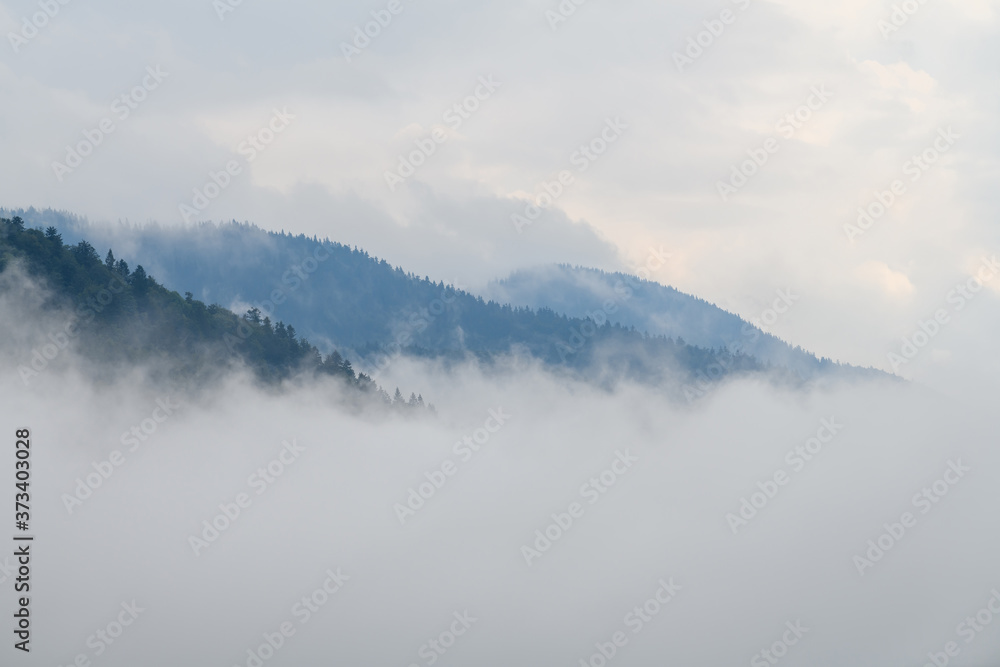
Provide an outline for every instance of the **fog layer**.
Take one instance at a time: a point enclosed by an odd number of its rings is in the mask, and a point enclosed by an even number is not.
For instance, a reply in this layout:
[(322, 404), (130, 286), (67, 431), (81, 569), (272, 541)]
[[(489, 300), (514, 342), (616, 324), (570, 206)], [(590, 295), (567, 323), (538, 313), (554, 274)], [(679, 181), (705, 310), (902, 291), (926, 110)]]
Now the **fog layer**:
[[(32, 431), (33, 649), (23, 665), (69, 665), (81, 655), (95, 665), (418, 665), (535, 665), (770, 664), (763, 655), (801, 665), (922, 665), (954, 640), (964, 665), (987, 665), (1000, 648), (994, 625), (960, 626), (987, 606), (999, 585), (994, 504), (998, 460), (986, 414), (912, 385), (841, 386), (838, 390), (793, 395), (748, 382), (730, 383), (691, 405), (671, 403), (647, 388), (623, 386), (613, 394), (552, 377), (526, 359), (486, 374), (472, 367), (445, 370), (399, 358), (379, 381), (418, 389), (439, 408), (435, 418), (385, 417), (339, 409), (332, 386), (310, 385), (264, 392), (238, 374), (206, 396), (152, 387), (139, 370), (99, 385), (79, 373), (69, 347), (52, 366), (25, 382), (17, 372), (59, 320), (26, 321), (26, 305), (8, 296), (0, 304), (5, 339), (0, 387), (8, 442), (18, 427)], [(12, 613), (14, 597), (6, 585), (0, 608)]]

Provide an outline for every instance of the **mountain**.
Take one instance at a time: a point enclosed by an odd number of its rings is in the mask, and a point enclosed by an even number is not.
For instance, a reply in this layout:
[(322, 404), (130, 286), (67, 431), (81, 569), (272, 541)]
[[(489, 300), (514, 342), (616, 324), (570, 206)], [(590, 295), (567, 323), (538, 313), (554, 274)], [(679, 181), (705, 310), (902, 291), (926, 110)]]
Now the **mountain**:
[[(338, 351), (374, 377), (399, 354), (459, 360), (472, 356), (487, 364), (508, 353), (527, 355), (551, 367), (606, 385), (625, 378), (667, 388), (675, 393), (700, 394), (710, 384), (735, 373), (755, 373), (790, 383), (833, 377), (856, 377), (870, 372), (824, 360), (784, 367), (763, 362), (740, 348), (723, 349), (732, 336), (733, 316), (723, 318), (715, 339), (704, 335), (705, 345), (692, 344), (684, 325), (667, 334), (645, 330), (643, 321), (594, 321), (581, 312), (567, 314), (548, 306), (511, 305), (408, 273), (360, 250), (324, 239), (266, 231), (246, 223), (202, 224), (186, 228), (121, 224), (114, 226), (93, 225), (64, 214), (28, 210), (23, 215), (37, 225), (55, 223), (69, 238), (88, 238), (97, 248), (114, 247), (134, 258), (172, 288), (243, 313), (255, 308), (264, 316), (290, 322), (323, 352)], [(690, 302), (687, 310), (671, 310), (682, 325), (686, 319), (698, 324), (689, 331), (713, 331), (717, 308), (703, 302)], [(571, 305), (578, 311), (587, 301)], [(569, 307), (556, 299), (557, 308)]]
[[(800, 347), (794, 347), (751, 323), (700, 298), (680, 292), (674, 288), (623, 273), (610, 273), (591, 268), (551, 265), (515, 272), (505, 279), (492, 282), (483, 292), (484, 297), (512, 305), (536, 309), (547, 308), (571, 317), (588, 317), (599, 321), (604, 319), (651, 334), (680, 339), (700, 347), (738, 349), (767, 363), (788, 369), (803, 377), (809, 377), (822, 372), (831, 360), (818, 358)], [(789, 302), (779, 307), (792, 307), (794, 296), (786, 296)]]
[(349, 362), (335, 352), (324, 356), (307, 340), (298, 336), (293, 326), (249, 312), (242, 317), (217, 305), (209, 305), (165, 288), (139, 264), (132, 270), (127, 260), (116, 258), (111, 249), (103, 259), (86, 239), (67, 246), (56, 228), (29, 229), (20, 217), (0, 218), (0, 274), (24, 273), (19, 289), (40, 294), (34, 315), (40, 319), (48, 313), (65, 313), (46, 338), (40, 339), (29, 358), (21, 359), (16, 369), (26, 384), (54, 363), (62, 349), (72, 346), (98, 376), (111, 374), (123, 367), (141, 364), (162, 381), (178, 383), (203, 383), (239, 365), (249, 368), (261, 383), (272, 384), (308, 375), (336, 377), (357, 392), (356, 397), (368, 396), (368, 403), (423, 408), (422, 397), (403, 402), (398, 391), (394, 401), (366, 375), (356, 373)]

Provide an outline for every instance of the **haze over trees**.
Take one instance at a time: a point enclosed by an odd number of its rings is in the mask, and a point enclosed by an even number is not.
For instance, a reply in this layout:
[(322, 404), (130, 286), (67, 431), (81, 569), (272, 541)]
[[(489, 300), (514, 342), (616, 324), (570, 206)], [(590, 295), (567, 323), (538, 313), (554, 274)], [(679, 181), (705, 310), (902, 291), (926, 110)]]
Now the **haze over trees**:
[[(53, 222), (77, 244), (51, 256), (40, 250), (42, 240), (61, 246), (38, 230), (19, 229), (20, 251), (40, 262), (40, 271), (74, 276), (61, 286), (80, 296), (116, 275), (128, 277), (129, 293), (101, 318), (110, 328), (105, 341), (122, 339), (126, 314), (138, 315), (146, 327), (155, 325), (160, 334), (146, 336), (145, 353), (178, 354), (178, 344), (222, 342), (267, 381), (281, 381), (304, 369), (337, 375), (364, 386), (401, 355), (448, 361), (474, 360), (489, 365), (510, 354), (541, 361), (549, 369), (607, 386), (623, 380), (645, 383), (688, 398), (729, 376), (752, 373), (785, 383), (809, 382), (819, 378), (869, 376), (878, 372), (837, 364), (792, 347), (707, 302), (634, 277), (566, 267), (518, 274), (493, 286), (494, 299), (487, 299), (442, 282), (418, 276), (358, 249), (325, 239), (267, 231), (246, 223), (200, 224), (188, 227), (90, 225), (79, 219), (50, 211), (30, 211), (35, 223)], [(616, 308), (594, 314), (593, 309), (610, 297)], [(101, 261), (91, 244), (112, 248)], [(116, 244), (130, 249), (128, 259), (114, 254)], [(165, 289), (158, 280), (187, 296)], [(231, 311), (245, 313), (241, 323)]]
[[(52, 333), (59, 340), (71, 340), (78, 352), (104, 366), (153, 362), (158, 367), (167, 367), (170, 379), (181, 381), (203, 377), (241, 363), (252, 370), (258, 381), (273, 385), (302, 374), (332, 376), (384, 403), (412, 409), (424, 406), (422, 399), (394, 402), (368, 375), (356, 373), (350, 362), (335, 350), (324, 356), (290, 324), (272, 321), (255, 308), (240, 316), (216, 304), (207, 305), (188, 292), (183, 297), (160, 284), (140, 263), (133, 268), (110, 248), (103, 259), (86, 239), (67, 246), (57, 228), (50, 226), (43, 231), (27, 228), (20, 217), (0, 218), (0, 273), (15, 264), (51, 291), (42, 308), (70, 313), (67, 325)], [(38, 363), (20, 366), (21, 378), (27, 381), (39, 372)]]

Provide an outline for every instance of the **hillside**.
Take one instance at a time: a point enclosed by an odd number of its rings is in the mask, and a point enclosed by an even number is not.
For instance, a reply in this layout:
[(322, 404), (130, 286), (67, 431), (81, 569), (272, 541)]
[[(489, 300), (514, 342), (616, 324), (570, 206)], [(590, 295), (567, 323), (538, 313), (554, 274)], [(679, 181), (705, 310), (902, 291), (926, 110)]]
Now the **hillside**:
[[(324, 239), (266, 231), (246, 223), (204, 224), (186, 228), (151, 225), (92, 225), (71, 216), (50, 212), (26, 211), (35, 224), (54, 223), (70, 238), (89, 238), (98, 246), (122, 247), (170, 287), (210, 303), (222, 304), (239, 313), (254, 307), (273, 320), (286, 320), (326, 354), (336, 350), (375, 378), (399, 354), (461, 360), (471, 355), (486, 363), (512, 352), (539, 359), (547, 365), (605, 385), (625, 378), (682, 392), (684, 386), (702, 386), (736, 373), (762, 373), (785, 382), (809, 381), (821, 377), (854, 377), (868, 372), (802, 354), (809, 362), (788, 366), (760, 361), (743, 348), (725, 349), (735, 323), (728, 320), (714, 338), (689, 336), (691, 331), (712, 331), (716, 322), (704, 319), (719, 309), (700, 301), (674, 314), (679, 326), (667, 332), (645, 330), (643, 319), (594, 321), (560, 302), (555, 288), (555, 307), (487, 300), (451, 286), (416, 276), (360, 250)], [(662, 305), (636, 301), (631, 310)]]
[[(44, 231), (27, 228), (20, 216), (10, 219), (0, 218), (0, 272), (16, 266), (47, 290), (39, 313), (59, 311), (69, 314), (64, 324), (50, 334), (54, 344), (71, 346), (85, 359), (94, 362), (94, 368), (103, 370), (144, 363), (154, 372), (163, 372), (165, 381), (198, 383), (241, 365), (250, 369), (261, 383), (273, 384), (302, 375), (334, 376), (378, 403), (393, 404), (393, 400), (367, 376), (355, 372), (350, 362), (334, 351), (324, 357), (307, 339), (299, 337), (293, 325), (263, 317), (253, 309), (241, 317), (217, 304), (208, 305), (186, 293), (185, 297), (164, 287), (138, 263), (133, 270), (125, 259), (117, 259), (110, 248), (103, 260), (92, 244), (84, 240), (67, 246), (55, 226)], [(22, 379), (27, 383), (49, 364), (46, 359), (33, 358), (17, 366)], [(423, 406), (423, 400), (411, 402), (418, 407)], [(397, 388), (396, 404), (401, 403)]]
[(485, 297), (518, 306), (536, 309), (547, 308), (572, 317), (586, 317), (594, 315), (652, 334), (681, 339), (698, 346), (740, 350), (772, 365), (789, 369), (803, 377), (814, 377), (832, 364), (831, 360), (818, 358), (800, 347), (794, 347), (751, 323), (702, 299), (679, 291), (675, 288), (622, 273), (610, 273), (590, 268), (550, 265), (515, 272), (505, 279), (492, 282), (483, 293)]

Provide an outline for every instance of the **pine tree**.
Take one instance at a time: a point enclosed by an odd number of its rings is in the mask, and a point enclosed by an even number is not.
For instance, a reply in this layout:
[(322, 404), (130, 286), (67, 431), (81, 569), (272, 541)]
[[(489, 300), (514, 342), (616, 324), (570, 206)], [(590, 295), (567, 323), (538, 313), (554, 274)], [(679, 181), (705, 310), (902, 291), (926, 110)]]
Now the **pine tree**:
[(145, 271), (141, 265), (138, 265), (130, 278), (130, 282), (137, 294), (141, 295), (147, 292), (149, 284), (149, 280)]
[(85, 265), (100, 262), (100, 258), (98, 254), (91, 244), (86, 241), (81, 241), (71, 249), (78, 262)]
[(335, 350), (325, 358), (322, 364), (322, 370), (326, 373), (332, 375), (338, 375), (342, 373), (342, 367), (343, 359), (337, 350)]
[(105, 259), (105, 266), (110, 270), (114, 270), (116, 261), (113, 253), (110, 247)]

